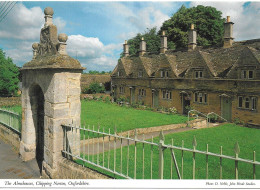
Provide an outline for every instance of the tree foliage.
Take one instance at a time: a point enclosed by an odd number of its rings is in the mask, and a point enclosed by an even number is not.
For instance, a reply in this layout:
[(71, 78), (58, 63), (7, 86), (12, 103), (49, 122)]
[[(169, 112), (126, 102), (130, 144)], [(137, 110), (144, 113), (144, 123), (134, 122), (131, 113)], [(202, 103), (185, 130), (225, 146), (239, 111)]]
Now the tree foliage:
[[(187, 48), (188, 42), (188, 32), (192, 23), (197, 31), (197, 42), (198, 46), (206, 47), (207, 46), (222, 45), (223, 41), (224, 25), (223, 26), (224, 20), (222, 17), (222, 12), (213, 7), (199, 5), (196, 7), (187, 8), (183, 5), (170, 19), (165, 21), (162, 25), (157, 34), (156, 28), (148, 29), (142, 34), (138, 33), (134, 38), (128, 40), (129, 48), (129, 55), (137, 55), (139, 49), (141, 38), (143, 37), (147, 44), (147, 52), (158, 53), (160, 48), (160, 36), (162, 31), (165, 29), (168, 40), (168, 49), (172, 49)], [(121, 57), (124, 55), (121, 53)]]
[(88, 86), (90, 87), (85, 88), (83, 91), (84, 94), (92, 94), (101, 93), (105, 92), (105, 88), (103, 84), (95, 82), (93, 83), (92, 83)]
[(224, 24), (223, 26), (224, 20), (222, 17), (222, 12), (213, 7), (207, 6), (198, 5), (197, 7), (185, 8), (187, 7), (183, 6), (168, 20), (164, 22), (158, 33), (161, 33), (162, 30), (165, 30), (168, 38), (169, 44), (169, 48), (172, 49), (183, 48), (187, 47), (188, 41), (188, 31), (190, 28), (191, 24), (194, 24), (197, 31), (197, 44), (202, 47), (216, 45), (221, 45), (223, 42)]
[(18, 78), (19, 74), (19, 70), (17, 66), (13, 63), (11, 58), (9, 57), (6, 58), (5, 54), (1, 48), (0, 50), (0, 96), (8, 97), (17, 95), (18, 86), (19, 80)]

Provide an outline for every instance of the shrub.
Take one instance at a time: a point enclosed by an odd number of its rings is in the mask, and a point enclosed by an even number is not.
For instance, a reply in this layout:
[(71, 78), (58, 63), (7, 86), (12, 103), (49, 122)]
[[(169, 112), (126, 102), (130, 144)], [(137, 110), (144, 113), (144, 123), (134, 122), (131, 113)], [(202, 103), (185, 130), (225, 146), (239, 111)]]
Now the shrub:
[(83, 91), (83, 93), (90, 94), (102, 93), (105, 92), (105, 89), (103, 84), (101, 82), (100, 84), (95, 82), (96, 83), (92, 83), (88, 86), (90, 87), (85, 88)]
[(168, 109), (170, 110), (168, 110), (170, 114), (177, 114), (177, 109), (174, 107), (170, 108)]

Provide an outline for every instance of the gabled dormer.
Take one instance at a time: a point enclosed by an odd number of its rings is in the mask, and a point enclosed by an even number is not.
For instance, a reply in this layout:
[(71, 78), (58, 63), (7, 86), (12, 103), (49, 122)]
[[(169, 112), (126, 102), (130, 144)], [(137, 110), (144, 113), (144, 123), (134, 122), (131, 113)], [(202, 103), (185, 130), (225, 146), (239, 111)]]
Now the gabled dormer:
[(214, 77), (211, 71), (208, 66), (207, 62), (208, 61), (204, 59), (204, 57), (201, 52), (197, 51), (196, 55), (195, 53), (192, 60), (191, 58), (190, 61), (190, 66), (187, 70), (185, 74), (185, 78), (201, 79), (204, 78), (212, 78)]
[(113, 77), (119, 77), (117, 78), (126, 77), (127, 76), (124, 65), (123, 64), (121, 60), (119, 60), (117, 65), (111, 75)]
[(169, 56), (167, 55), (160, 55), (159, 59), (157, 61), (158, 66), (157, 71), (156, 69), (154, 76), (155, 74), (155, 78), (165, 78), (163, 79), (172, 78), (176, 78), (176, 74), (174, 73), (173, 68), (167, 57)]
[(256, 51), (256, 52), (258, 51), (252, 48), (246, 47), (242, 50), (242, 51), (236, 63), (235, 63), (227, 74), (227, 78), (236, 79), (247, 80), (251, 80), (260, 79), (259, 76), (259, 65), (260, 67), (259, 61), (255, 56), (253, 52), (251, 51)]

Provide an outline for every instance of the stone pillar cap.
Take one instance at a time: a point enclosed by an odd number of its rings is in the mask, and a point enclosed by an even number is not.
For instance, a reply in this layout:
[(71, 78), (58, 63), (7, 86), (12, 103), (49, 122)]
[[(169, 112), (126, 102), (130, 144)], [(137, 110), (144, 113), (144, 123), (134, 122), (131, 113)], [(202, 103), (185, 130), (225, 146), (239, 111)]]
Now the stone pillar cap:
[(125, 40), (125, 44), (127, 44), (127, 40)]

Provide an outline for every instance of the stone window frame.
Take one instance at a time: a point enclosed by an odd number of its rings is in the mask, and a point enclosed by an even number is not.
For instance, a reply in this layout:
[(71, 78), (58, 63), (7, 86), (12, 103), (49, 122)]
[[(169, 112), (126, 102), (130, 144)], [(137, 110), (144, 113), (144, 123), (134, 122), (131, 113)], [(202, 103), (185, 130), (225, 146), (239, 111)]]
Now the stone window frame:
[(243, 108), (243, 96), (238, 96), (238, 108)]
[(195, 70), (194, 73), (194, 78), (199, 79), (199, 78), (203, 78), (203, 70)]
[(252, 111), (257, 111), (257, 107), (258, 99), (256, 96), (241, 96), (241, 95), (237, 97), (238, 99), (238, 104), (237, 108), (240, 109)]
[(257, 97), (251, 97), (251, 109), (255, 111), (256, 109), (257, 111)]
[(246, 79), (251, 80), (255, 78), (255, 74), (254, 70), (248, 69), (250, 70), (246, 69), (242, 69), (241, 72), (240, 78), (242, 79)]
[(162, 92), (162, 99), (167, 100), (172, 100), (172, 91), (167, 89), (163, 89)]
[(125, 87), (124, 86), (120, 86), (119, 88), (119, 92), (120, 94), (124, 94), (125, 92)]
[(141, 97), (145, 97), (146, 95), (146, 90), (144, 88), (140, 88), (138, 92), (138, 95)]
[(160, 73), (160, 77), (163, 78), (169, 78), (169, 71), (167, 70), (161, 70)]
[(202, 92), (199, 91), (195, 92), (194, 93), (194, 103), (203, 104), (208, 104), (208, 94), (206, 92)]
[(250, 98), (249, 97), (245, 97), (244, 106), (245, 109), (250, 109)]
[(144, 74), (143, 71), (144, 70), (139, 70), (138, 73), (138, 77), (141, 78), (142, 78)]

